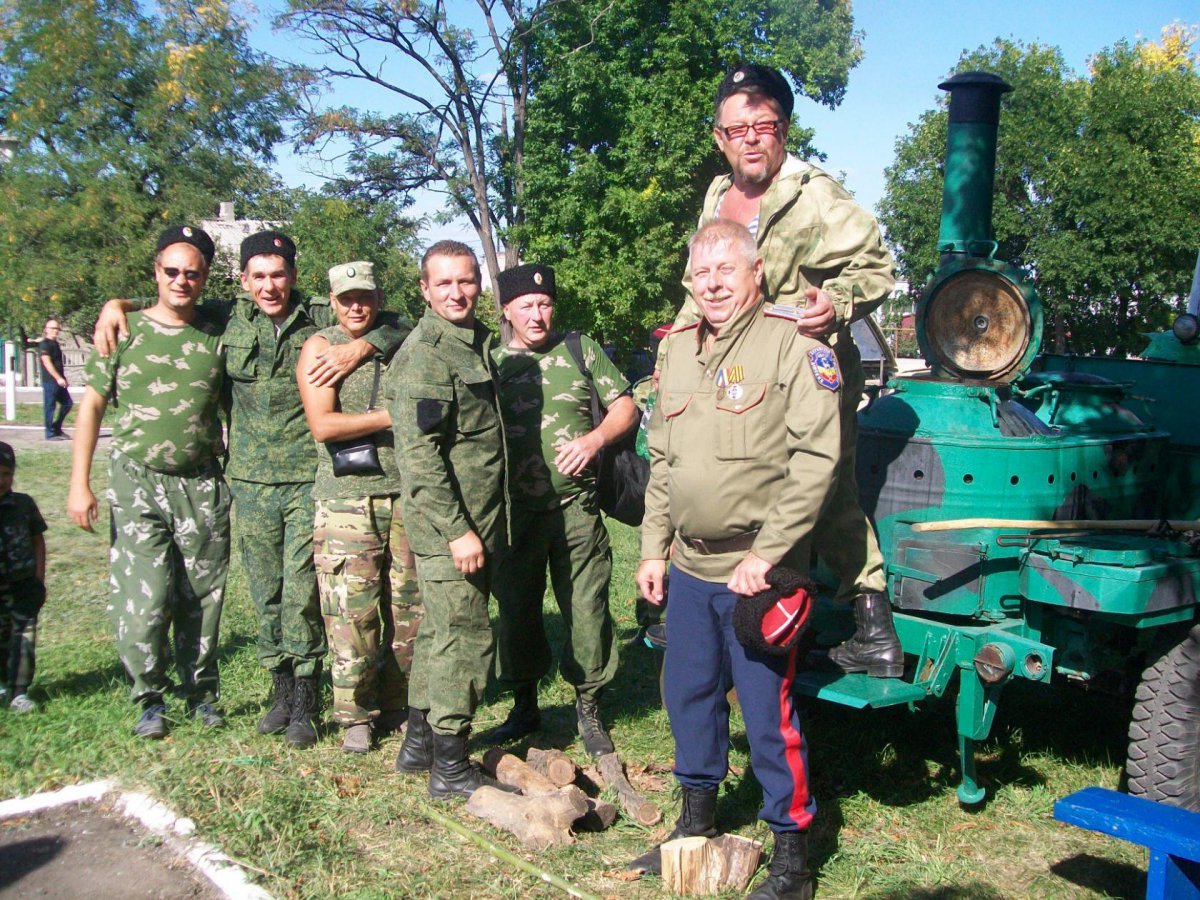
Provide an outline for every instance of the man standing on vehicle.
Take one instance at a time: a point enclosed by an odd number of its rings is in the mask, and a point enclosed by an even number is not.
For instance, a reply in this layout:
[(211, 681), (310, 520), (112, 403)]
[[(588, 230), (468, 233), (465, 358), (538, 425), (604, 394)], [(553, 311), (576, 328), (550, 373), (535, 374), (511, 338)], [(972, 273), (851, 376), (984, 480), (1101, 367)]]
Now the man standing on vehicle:
[(421, 262), (421, 291), (429, 307), (390, 364), (385, 385), (402, 483), (401, 504), (426, 612), (415, 639), (409, 687), (409, 715), (405, 738), (395, 764), (397, 771), (412, 773), (430, 771), (428, 791), (435, 798), (468, 797), (480, 786), (497, 784), (467, 758), (467, 742), (474, 714), (485, 689), (494, 647), (487, 606), (497, 557), (503, 551), (508, 532), (505, 451), (491, 333), (474, 316), (480, 291), (479, 263), (470, 248), (458, 241), (441, 241), (428, 248)]
[[(612, 557), (607, 531), (596, 503), (593, 464), (600, 450), (625, 436), (639, 421), (629, 383), (594, 340), (576, 333), (565, 338), (551, 331), (556, 294), (553, 268), (531, 264), (504, 270), (496, 280), (503, 315), (512, 327), (512, 339), (496, 353), (511, 477), (512, 542), (493, 589), (499, 603), (499, 681), (513, 689), (515, 704), (506, 721), (487, 736), (497, 742), (516, 740), (540, 727), (537, 693), (539, 680), (550, 671), (552, 659), (542, 617), (547, 567), (566, 629), (561, 663), (562, 677), (576, 689), (577, 728), (588, 753), (597, 757), (614, 751), (613, 743), (599, 717), (599, 698), (618, 668), (616, 637), (609, 609)], [(567, 341), (575, 341), (606, 415), (598, 426), (593, 426), (590, 382), (577, 364)]]
[[(812, 537), (815, 549), (839, 579), (837, 600), (853, 601), (857, 628), (853, 638), (830, 652), (829, 659), (843, 671), (898, 678), (903, 672), (903, 654), (894, 628), (881, 555), (873, 528), (859, 505), (855, 468), (858, 406), (866, 379), (850, 329), (851, 323), (868, 315), (884, 301), (894, 285), (894, 265), (873, 217), (824, 171), (787, 153), (786, 144), (794, 103), (793, 92), (779, 71), (753, 63), (731, 70), (717, 89), (713, 137), (732, 168), (730, 174), (717, 177), (709, 187), (700, 218), (701, 225), (719, 217), (742, 223), (754, 235), (764, 263), (763, 290), (769, 302), (795, 308), (801, 335), (827, 340), (833, 347), (845, 382), (841, 394), (841, 453), (835, 490)], [(689, 296), (676, 319), (676, 327), (696, 321), (701, 311)], [(660, 347), (660, 368), (668, 343)]]

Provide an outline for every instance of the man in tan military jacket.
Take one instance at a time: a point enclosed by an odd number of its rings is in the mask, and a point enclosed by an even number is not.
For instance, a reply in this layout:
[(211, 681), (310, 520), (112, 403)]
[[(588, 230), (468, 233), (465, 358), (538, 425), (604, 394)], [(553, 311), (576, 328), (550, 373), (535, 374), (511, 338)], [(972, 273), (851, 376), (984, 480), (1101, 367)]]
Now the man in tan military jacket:
[[(763, 290), (769, 302), (794, 308), (800, 333), (827, 340), (834, 349), (845, 383), (842, 393), (842, 448), (836, 489), (813, 537), (816, 551), (839, 579), (837, 600), (854, 603), (857, 628), (854, 637), (830, 653), (829, 659), (844, 671), (896, 678), (903, 673), (903, 654), (893, 626), (881, 554), (873, 528), (860, 507), (855, 472), (857, 409), (865, 382), (859, 351), (850, 333), (850, 324), (867, 316), (885, 300), (894, 285), (894, 265), (873, 217), (824, 171), (787, 153), (785, 147), (795, 98), (780, 72), (760, 65), (744, 65), (730, 72), (716, 91), (714, 139), (731, 166), (731, 173), (714, 179), (705, 198), (700, 224), (720, 216), (742, 223), (752, 232), (764, 262)], [(689, 297), (675, 321), (676, 326), (696, 321), (701, 312)]]
[[(642, 529), (642, 559), (636, 578), (648, 601), (662, 604), (668, 557), (672, 568), (663, 693), (675, 740), (675, 775), (682, 788), (683, 810), (673, 835), (715, 835), (715, 797), (729, 765), (728, 689), (737, 688), (755, 774), (765, 794), (761, 817), (777, 836), (769, 878), (752, 897), (810, 896), (810, 879), (806, 864), (806, 834), (816, 806), (808, 790), (806, 746), (791, 691), (798, 647), (783, 656), (770, 656), (739, 643), (733, 630), (733, 611), (740, 598), (768, 589), (766, 574), (777, 564), (806, 572), (808, 540), (832, 487), (840, 446), (839, 405), (842, 381), (834, 354), (826, 344), (800, 334), (791, 319), (772, 316), (762, 297), (764, 266), (749, 230), (735, 222), (719, 218), (702, 227), (691, 241), (690, 267), (694, 294), (704, 313), (699, 323), (673, 330), (649, 435), (651, 474)], [(634, 862), (633, 868), (654, 871), (662, 864), (657, 848)]]

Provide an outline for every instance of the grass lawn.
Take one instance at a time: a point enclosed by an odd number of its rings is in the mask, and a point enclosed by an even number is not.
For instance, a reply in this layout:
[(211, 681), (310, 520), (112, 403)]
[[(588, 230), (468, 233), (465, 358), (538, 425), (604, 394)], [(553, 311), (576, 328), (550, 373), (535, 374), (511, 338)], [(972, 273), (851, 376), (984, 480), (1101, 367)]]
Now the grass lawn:
[[(38, 677), (32, 693), (43, 711), (20, 718), (0, 711), (0, 799), (108, 776), (149, 791), (196, 821), (201, 835), (218, 843), (279, 897), (548, 897), (556, 891), (427, 819), (424, 779), (392, 772), (399, 737), (386, 738), (377, 752), (358, 757), (340, 752), (340, 735), (328, 734), (314, 750), (297, 751), (254, 730), (269, 681), (255, 661), (253, 615), (238, 562), (231, 573), (222, 636), (222, 687), (230, 728), (213, 734), (183, 720), (161, 743), (141, 742), (130, 735), (135, 716), (105, 618), (107, 537), (74, 530), (65, 516), (66, 454), (35, 450), (20, 455), (16, 489), (34, 495), (49, 523), (49, 599), (41, 619)], [(1144, 891), (1145, 854), (1136, 848), (1053, 822), (1053, 800), (1086, 785), (1116, 786), (1122, 758), (1128, 706), (1097, 696), (1016, 685), (1007, 692), (992, 739), (978, 750), (980, 780), (989, 788), (989, 803), (972, 813), (956, 803), (957, 765), (952, 697), (915, 711), (860, 712), (824, 704), (810, 707), (806, 724), (812, 789), (820, 805), (811, 848), (822, 900), (849, 898), (1135, 897)], [(627, 882), (617, 877), (624, 863), (668, 831), (677, 807), (669, 774), (673, 746), (649, 651), (627, 646), (634, 633), (632, 573), (637, 553), (635, 532), (614, 524), (616, 563), (613, 603), (622, 641), (622, 670), (601, 706), (619, 749), (644, 791), (667, 812), (662, 828), (646, 830), (623, 821), (600, 835), (582, 835), (574, 846), (534, 854), (451, 803), (435, 808), (599, 897), (652, 897), (662, 893), (658, 879)], [(747, 746), (736, 720), (731, 774), (722, 789), (717, 821), (726, 830), (764, 838), (755, 818), (760, 793), (747, 767)], [(557, 678), (542, 686), (543, 724), (538, 745), (560, 747), (583, 761), (575, 741), (571, 691)], [(510, 701), (492, 694), (478, 713), (480, 732), (505, 718)], [(561, 621), (550, 600), (546, 615), (555, 634), (561, 633)], [(105, 466), (96, 465), (97, 496)]]

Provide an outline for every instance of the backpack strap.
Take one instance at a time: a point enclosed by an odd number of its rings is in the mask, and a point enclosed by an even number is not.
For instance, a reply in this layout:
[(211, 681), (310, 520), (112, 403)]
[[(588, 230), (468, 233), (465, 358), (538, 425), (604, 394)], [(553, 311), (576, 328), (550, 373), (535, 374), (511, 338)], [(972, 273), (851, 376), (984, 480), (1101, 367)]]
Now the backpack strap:
[(579, 331), (570, 331), (564, 337), (563, 342), (566, 346), (580, 372), (584, 375), (588, 383), (591, 401), (593, 423), (593, 427), (598, 426), (604, 417), (599, 398), (590, 369), (586, 366), (581, 341), (581, 335)]

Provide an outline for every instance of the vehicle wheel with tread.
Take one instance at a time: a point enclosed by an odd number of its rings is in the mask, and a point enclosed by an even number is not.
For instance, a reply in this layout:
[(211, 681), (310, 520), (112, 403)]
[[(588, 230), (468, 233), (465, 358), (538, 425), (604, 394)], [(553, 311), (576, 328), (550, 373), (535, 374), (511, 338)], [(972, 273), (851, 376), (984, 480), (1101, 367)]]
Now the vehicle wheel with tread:
[(1196, 625), (1177, 643), (1152, 662), (1144, 672), (1135, 697), (1135, 704), (1130, 722), (1126, 778), (1127, 789), (1130, 794), (1200, 812), (1200, 625)]

